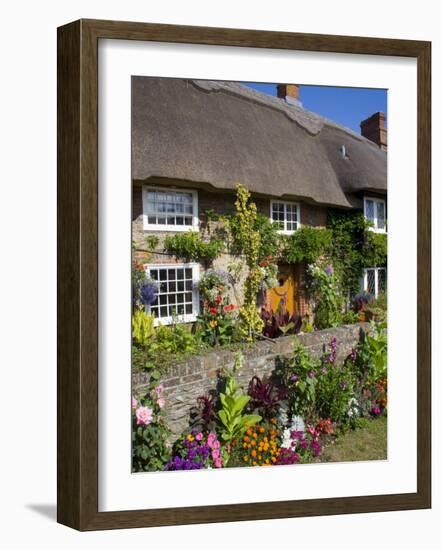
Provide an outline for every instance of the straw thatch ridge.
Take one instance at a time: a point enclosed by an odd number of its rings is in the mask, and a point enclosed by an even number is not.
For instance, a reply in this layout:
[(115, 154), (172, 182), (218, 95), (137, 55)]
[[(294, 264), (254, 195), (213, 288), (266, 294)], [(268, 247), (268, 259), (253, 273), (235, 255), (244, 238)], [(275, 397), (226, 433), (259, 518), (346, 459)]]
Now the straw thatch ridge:
[[(290, 198), (299, 198), (330, 206), (351, 207), (346, 194), (365, 190), (386, 191), (386, 154), (366, 139), (301, 107), (250, 89), (236, 83), (145, 77), (132, 77), (132, 180), (145, 181), (151, 178), (164, 178), (181, 182), (190, 182), (226, 190), (233, 190), (239, 181), (253, 192), (263, 195)], [(345, 145), (347, 157), (342, 156), (341, 146)]]

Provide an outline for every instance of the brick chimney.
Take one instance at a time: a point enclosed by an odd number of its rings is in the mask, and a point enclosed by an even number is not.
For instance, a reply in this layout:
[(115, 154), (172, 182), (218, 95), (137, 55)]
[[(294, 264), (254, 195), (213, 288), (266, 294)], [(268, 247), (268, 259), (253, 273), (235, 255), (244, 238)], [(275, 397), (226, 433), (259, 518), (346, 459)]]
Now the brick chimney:
[(381, 112), (377, 112), (372, 115), (368, 118), (364, 120), (360, 123), (361, 131), (362, 136), (370, 140), (379, 146), (382, 150), (387, 151), (387, 129), (385, 125), (385, 114)]
[(302, 105), (299, 99), (300, 94), (300, 90), (299, 85), (295, 84), (277, 84), (277, 97), (281, 99), (285, 99), (289, 103), (298, 105)]

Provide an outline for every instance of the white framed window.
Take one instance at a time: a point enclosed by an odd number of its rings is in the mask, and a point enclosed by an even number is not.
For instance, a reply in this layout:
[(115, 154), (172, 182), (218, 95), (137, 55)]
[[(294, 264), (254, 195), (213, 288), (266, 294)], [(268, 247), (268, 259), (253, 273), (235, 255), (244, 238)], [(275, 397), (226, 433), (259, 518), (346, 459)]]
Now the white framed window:
[(387, 271), (385, 267), (376, 267), (372, 268), (368, 268), (364, 269), (364, 273), (361, 286), (363, 291), (367, 292), (376, 298), (378, 298), (379, 294), (386, 292), (387, 284)]
[(194, 284), (199, 280), (199, 264), (195, 263), (188, 263), (186, 264), (145, 264), (146, 275), (158, 283), (158, 294), (155, 302), (150, 306), (146, 307), (147, 311), (155, 315), (155, 325), (162, 324), (170, 324), (175, 320), (178, 322), (194, 322), (199, 312), (199, 293)]
[(281, 232), (288, 234), (292, 233), (300, 227), (300, 203), (280, 201), (273, 201), (272, 199), (270, 206), (270, 218), (273, 223), (277, 224)]
[(386, 204), (384, 199), (375, 198), (369, 197), (364, 197), (364, 214), (365, 218), (372, 222), (373, 226), (371, 229), (377, 232), (386, 232)]
[(170, 189), (155, 187), (143, 186), (143, 226), (144, 230), (166, 231), (171, 231), (175, 232), (179, 231), (198, 230), (199, 223), (198, 212), (198, 195), (196, 190)]

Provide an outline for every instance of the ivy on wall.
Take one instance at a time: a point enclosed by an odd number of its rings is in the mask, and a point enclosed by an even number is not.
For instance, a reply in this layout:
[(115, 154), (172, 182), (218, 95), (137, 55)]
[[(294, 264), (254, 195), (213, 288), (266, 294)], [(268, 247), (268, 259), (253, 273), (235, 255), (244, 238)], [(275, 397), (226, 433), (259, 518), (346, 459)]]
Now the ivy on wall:
[(351, 212), (335, 210), (328, 210), (328, 226), (331, 236), (328, 248), (328, 253), (332, 261), (344, 293), (351, 296), (359, 292), (359, 281), (365, 267), (385, 266), (387, 261), (387, 235), (373, 232), (369, 230), (369, 225), (362, 212)]
[(174, 255), (178, 258), (187, 262), (192, 261), (204, 263), (207, 267), (224, 251), (224, 242), (215, 236), (211, 236), (209, 240), (205, 241), (198, 232), (190, 231), (184, 233), (167, 236), (164, 242), (164, 249), (169, 253)]

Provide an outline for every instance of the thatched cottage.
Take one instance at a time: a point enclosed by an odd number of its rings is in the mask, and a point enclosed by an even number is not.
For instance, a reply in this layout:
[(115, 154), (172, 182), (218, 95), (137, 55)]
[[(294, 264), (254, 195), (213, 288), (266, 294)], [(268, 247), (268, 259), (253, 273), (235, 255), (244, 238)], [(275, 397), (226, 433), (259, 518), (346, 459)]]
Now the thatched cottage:
[[(198, 231), (208, 210), (221, 214), (234, 212), (235, 185), (238, 181), (250, 190), (259, 211), (280, 225), (282, 231), (289, 233), (304, 225), (323, 227), (327, 223), (327, 208), (360, 209), (373, 221), (375, 231), (386, 231), (387, 159), (387, 139), (384, 114), (377, 113), (361, 123), (362, 135), (307, 110), (299, 103), (299, 86), (282, 84), (277, 86), (277, 98), (261, 93), (237, 83), (143, 77), (132, 77), (132, 169), (133, 191), (133, 237), (136, 247), (144, 248), (146, 235), (155, 234), (161, 238), (173, 233), (191, 230)], [(194, 321), (199, 308), (198, 297), (193, 289), (193, 282), (198, 278), (201, 267), (195, 263), (179, 264), (173, 256), (152, 255), (147, 268), (153, 277), (166, 281), (154, 311), (160, 320), (167, 323), (171, 318), (171, 304), (179, 303), (185, 321)], [(299, 290), (303, 272), (299, 267), (280, 265), (279, 292), (290, 293), (290, 307), (303, 315), (308, 307)], [(363, 284), (365, 289), (377, 294), (385, 279), (385, 269), (367, 269)]]

